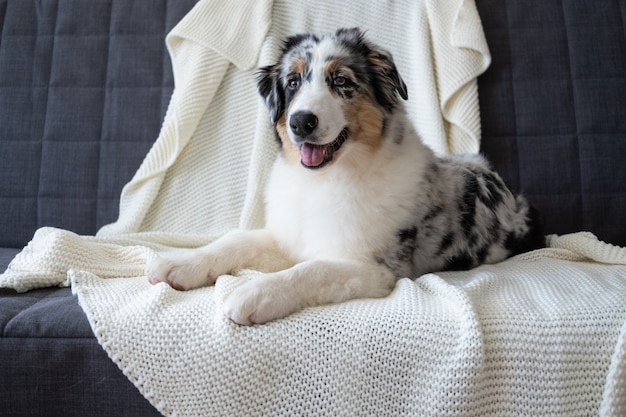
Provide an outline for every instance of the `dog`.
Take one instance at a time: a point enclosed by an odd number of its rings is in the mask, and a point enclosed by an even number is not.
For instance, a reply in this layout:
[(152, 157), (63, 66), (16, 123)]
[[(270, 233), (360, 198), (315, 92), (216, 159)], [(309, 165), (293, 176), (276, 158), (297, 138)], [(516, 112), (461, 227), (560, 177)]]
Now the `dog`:
[(495, 263), (522, 252), (543, 247), (544, 240), (538, 215), (522, 195), (514, 195), (481, 156), (437, 157), (422, 141), (407, 117), (402, 100), (408, 100), (407, 86), (400, 76), (390, 53), (370, 42), (358, 27), (327, 34), (301, 34), (287, 38), (278, 63), (258, 69), (258, 89), (264, 100), (281, 149), (266, 188), (266, 223), (264, 229), (232, 231), (209, 245), (174, 256), (160, 255), (149, 262), (145, 271), (150, 283), (166, 282), (175, 289), (188, 290), (213, 284), (218, 277), (247, 267), (260, 271), (260, 275), (235, 288), (223, 303), (223, 313), (235, 323), (249, 325), (283, 318), (304, 308), (354, 299), (385, 297), (393, 290), (397, 279), (436, 271), (469, 269), (484, 263)]

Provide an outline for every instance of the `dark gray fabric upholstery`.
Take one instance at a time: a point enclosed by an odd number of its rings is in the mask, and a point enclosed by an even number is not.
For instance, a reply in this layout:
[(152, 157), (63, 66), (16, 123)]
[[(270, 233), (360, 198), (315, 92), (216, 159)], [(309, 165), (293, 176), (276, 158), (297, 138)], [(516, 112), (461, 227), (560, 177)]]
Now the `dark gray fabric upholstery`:
[[(154, 0), (148, 1), (96, 0), (0, 0), (0, 213), (0, 271), (4, 270), (13, 257), (31, 238), (36, 229), (43, 226), (61, 227), (82, 234), (94, 234), (99, 227), (116, 219), (121, 188), (133, 175), (158, 134), (173, 86), (171, 67), (164, 43), (166, 33), (191, 9), (197, 0)], [(155, 416), (160, 415), (112, 362), (94, 337), (86, 317), (69, 289), (50, 288), (20, 294), (0, 289), (0, 414), (10, 416)]]
[(0, 248), (0, 271), (5, 271), (11, 260), (19, 253), (20, 249), (14, 248)]
[(477, 4), (493, 58), (493, 65), (479, 80), (479, 88), (483, 134), (482, 150), (511, 186), (525, 193), (542, 214), (547, 233), (565, 233), (586, 230), (613, 244), (626, 245), (626, 111), (626, 44), (625, 31), (626, 1), (602, 1), (478, 0)]
[(56, 226), (82, 234), (94, 234), (99, 227), (116, 219), (121, 188), (132, 177), (157, 135), (173, 88), (171, 66), (164, 44), (165, 35), (193, 5), (196, 0), (152, 0), (148, 2), (117, 0), (47, 0), (40, 2), (16, 0), (0, 0), (0, 178), (0, 247), (22, 247), (29, 241), (37, 227)]
[(69, 289), (44, 289), (18, 295), (0, 289), (1, 322), (3, 333), (0, 345), (0, 357), (2, 361), (0, 376), (0, 407), (4, 416), (156, 416), (160, 415), (112, 362), (93, 336), (84, 314)]

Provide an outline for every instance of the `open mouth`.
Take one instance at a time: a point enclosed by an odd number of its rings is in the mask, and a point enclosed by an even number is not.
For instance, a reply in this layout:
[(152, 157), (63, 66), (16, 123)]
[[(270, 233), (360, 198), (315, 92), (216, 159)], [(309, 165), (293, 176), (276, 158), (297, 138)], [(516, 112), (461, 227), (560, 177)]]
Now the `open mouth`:
[(348, 129), (344, 128), (333, 142), (323, 145), (317, 145), (305, 142), (300, 146), (301, 164), (307, 168), (313, 169), (322, 167), (332, 160), (335, 153), (343, 144), (347, 138), (348, 134)]

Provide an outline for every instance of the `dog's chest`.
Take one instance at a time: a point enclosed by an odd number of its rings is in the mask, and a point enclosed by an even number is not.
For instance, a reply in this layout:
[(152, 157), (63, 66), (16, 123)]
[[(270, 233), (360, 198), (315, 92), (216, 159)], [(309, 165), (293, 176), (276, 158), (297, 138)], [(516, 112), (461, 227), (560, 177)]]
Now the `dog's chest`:
[(398, 231), (410, 218), (414, 197), (401, 190), (394, 189), (394, 183), (375, 175), (362, 178), (343, 178), (324, 173), (308, 172), (280, 161), (276, 165), (266, 193), (267, 203), (267, 225), (276, 235), (284, 249), (298, 260), (325, 257), (357, 257), (370, 256), (383, 250), (394, 240)]

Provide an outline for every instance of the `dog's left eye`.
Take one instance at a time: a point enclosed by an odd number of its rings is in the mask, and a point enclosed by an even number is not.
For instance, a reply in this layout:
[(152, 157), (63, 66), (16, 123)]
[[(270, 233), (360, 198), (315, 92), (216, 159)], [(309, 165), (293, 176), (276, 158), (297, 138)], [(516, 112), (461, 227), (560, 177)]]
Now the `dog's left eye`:
[(333, 80), (333, 84), (338, 87), (346, 86), (348, 84), (348, 80), (344, 77), (339, 75), (340, 76), (335, 76)]

